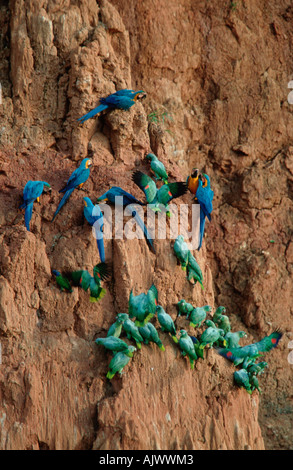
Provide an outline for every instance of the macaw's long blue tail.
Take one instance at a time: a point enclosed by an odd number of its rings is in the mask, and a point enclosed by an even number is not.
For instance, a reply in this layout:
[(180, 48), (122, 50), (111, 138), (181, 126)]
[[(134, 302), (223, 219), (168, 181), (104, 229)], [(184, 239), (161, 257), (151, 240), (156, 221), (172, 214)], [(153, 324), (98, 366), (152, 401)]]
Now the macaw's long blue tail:
[(200, 207), (200, 225), (199, 242), (198, 251), (199, 251), (202, 245), (203, 237), (204, 236), (205, 222), (206, 218), (204, 213), (202, 209)]
[(63, 197), (60, 202), (58, 207), (52, 219), (52, 223), (53, 222), (59, 212), (64, 205), (67, 201), (69, 198), (71, 194), (75, 188), (71, 188), (70, 190), (66, 191)]
[(89, 112), (83, 116), (79, 118), (78, 117), (78, 121), (82, 122), (82, 123), (89, 119), (90, 118), (94, 117), (97, 114), (108, 108), (108, 105), (100, 104), (102, 105), (100, 105)]
[(28, 231), (30, 231), (30, 222), (32, 215), (33, 206), (33, 202), (31, 202), (31, 203), (25, 206), (25, 225)]
[(137, 213), (136, 210), (132, 209), (132, 205), (128, 205), (128, 207), (131, 211), (131, 214), (134, 218), (140, 227), (143, 231), (146, 241), (149, 247), (153, 253), (156, 253), (155, 249), (153, 245), (153, 240), (150, 235), (144, 223), (140, 217)]
[(105, 257), (104, 244), (103, 237), (101, 237), (100, 229), (95, 228), (96, 240), (101, 262), (105, 262)]

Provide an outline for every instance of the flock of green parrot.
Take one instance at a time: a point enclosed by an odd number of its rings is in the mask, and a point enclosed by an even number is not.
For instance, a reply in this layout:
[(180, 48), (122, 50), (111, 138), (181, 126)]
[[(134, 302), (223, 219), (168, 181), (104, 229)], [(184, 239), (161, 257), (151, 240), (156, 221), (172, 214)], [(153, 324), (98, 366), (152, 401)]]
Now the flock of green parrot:
[[(116, 373), (120, 374), (138, 349), (144, 344), (154, 343), (164, 352), (165, 348), (160, 338), (159, 333), (151, 320), (157, 321), (162, 332), (168, 333), (179, 348), (182, 355), (188, 358), (192, 369), (199, 358), (204, 359), (204, 350), (207, 346), (212, 347), (220, 354), (242, 368), (234, 373), (235, 384), (244, 387), (250, 394), (255, 388), (260, 391), (257, 376), (268, 366), (266, 362), (255, 363), (256, 359), (264, 352), (276, 347), (282, 335), (281, 331), (275, 331), (257, 343), (239, 347), (239, 340), (246, 335), (243, 331), (233, 333), (224, 307), (218, 307), (210, 320), (205, 317), (212, 312), (211, 306), (195, 307), (183, 299), (177, 304), (178, 316), (185, 315), (190, 327), (197, 328), (206, 327), (198, 337), (189, 335), (185, 329), (179, 330), (179, 338), (173, 319), (158, 302), (158, 290), (153, 284), (146, 294), (142, 293), (135, 297), (131, 290), (128, 303), (128, 313), (118, 313), (115, 322), (110, 327), (105, 338), (97, 338), (95, 342), (110, 351), (112, 355), (107, 376), (111, 380)], [(97, 204), (93, 204), (90, 198), (84, 197), (84, 217), (93, 228), (101, 262), (94, 266), (92, 274), (83, 269), (62, 273), (53, 268), (52, 272), (60, 289), (71, 293), (74, 286), (90, 292), (90, 302), (97, 302), (107, 293), (101, 283), (110, 276), (110, 266), (106, 263), (103, 236), (103, 213), (98, 204), (105, 201), (111, 204), (120, 204), (128, 209), (142, 230), (149, 248), (155, 253), (153, 241), (143, 221), (139, 216), (135, 208), (136, 204), (143, 206), (148, 204), (154, 212), (164, 211), (170, 216), (168, 202), (183, 195), (189, 190), (193, 195), (193, 201), (200, 205), (199, 251), (202, 245), (206, 219), (211, 220), (213, 193), (208, 175), (194, 168), (185, 182), (168, 182), (168, 174), (164, 165), (152, 152), (145, 156), (150, 163), (150, 168), (156, 181), (162, 182), (159, 188), (153, 178), (138, 170), (133, 172), (132, 180), (144, 193), (146, 202), (142, 202), (121, 188), (114, 186), (97, 198)], [(100, 105), (77, 120), (82, 123), (105, 110), (118, 109), (127, 110), (138, 101), (146, 97), (146, 92), (124, 89), (100, 99)], [(202, 272), (195, 258), (188, 248), (183, 236), (179, 235), (174, 242), (174, 252), (189, 282), (194, 286), (197, 282), (204, 289)], [(75, 189), (80, 189), (89, 178), (92, 162), (91, 158), (84, 158), (77, 169), (72, 173), (65, 186), (59, 192), (64, 194), (52, 218), (52, 223)], [(51, 189), (51, 185), (43, 181), (28, 181), (23, 190), (23, 204), (19, 207), (25, 210), (25, 226), (29, 231), (34, 202), (38, 201), (43, 192)], [(120, 336), (124, 334), (128, 340), (134, 340), (135, 345), (128, 345)]]

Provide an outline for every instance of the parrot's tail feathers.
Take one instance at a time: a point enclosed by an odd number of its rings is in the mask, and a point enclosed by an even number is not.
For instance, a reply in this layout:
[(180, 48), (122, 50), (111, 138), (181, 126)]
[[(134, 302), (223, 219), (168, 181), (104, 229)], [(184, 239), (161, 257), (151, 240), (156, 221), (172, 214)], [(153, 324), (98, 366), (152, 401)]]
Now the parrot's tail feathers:
[(97, 114), (108, 108), (108, 106), (106, 105), (100, 105), (89, 112), (83, 116), (77, 119), (79, 121), (82, 123), (89, 119), (93, 117)]
[(109, 370), (106, 376), (110, 381), (113, 377), (114, 377), (115, 373), (113, 373), (110, 371)]
[(190, 326), (195, 328), (196, 326), (196, 324), (192, 322), (190, 322)]
[(164, 351), (165, 351), (165, 348), (163, 344), (159, 345), (158, 345), (161, 350)]
[(136, 341), (136, 345), (138, 349), (141, 349), (141, 343), (137, 342)]
[(173, 341), (176, 343), (178, 343), (178, 338), (176, 336), (172, 336)]

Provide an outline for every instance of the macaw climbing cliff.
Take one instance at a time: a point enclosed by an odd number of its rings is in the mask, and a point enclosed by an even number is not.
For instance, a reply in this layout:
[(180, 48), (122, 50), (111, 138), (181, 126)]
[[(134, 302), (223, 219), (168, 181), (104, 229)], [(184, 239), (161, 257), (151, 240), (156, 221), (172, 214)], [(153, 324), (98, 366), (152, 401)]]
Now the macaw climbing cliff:
[[(293, 340), (292, 275), (293, 271), (292, 208), (293, 158), (293, 106), (288, 98), (292, 78), (293, 8), (289, 0), (268, 1), (262, 0), (180, 0), (4, 0), (0, 2), (0, 240), (0, 449), (292, 449), (293, 383), (288, 344)], [(91, 272), (99, 260), (97, 243), (83, 214), (83, 196), (94, 201), (112, 186), (119, 186), (141, 200), (143, 194), (131, 179), (134, 170), (150, 174), (147, 153), (153, 153), (164, 163), (170, 181), (185, 181), (193, 167), (209, 175), (214, 193), (212, 218), (206, 224), (202, 248), (194, 253), (204, 278), (204, 291), (198, 283), (193, 287), (178, 264), (170, 240), (154, 240), (155, 254), (142, 239), (105, 239), (105, 259), (111, 264), (111, 275), (102, 282), (107, 292), (98, 302), (89, 302), (89, 294), (76, 287), (71, 293), (59, 290), (51, 270), (64, 271), (82, 269)], [(176, 329), (190, 329), (184, 316), (177, 317), (176, 303), (183, 299), (195, 306), (225, 306), (233, 331), (243, 330), (248, 334), (241, 344), (255, 343), (278, 327), (284, 333), (279, 345), (264, 358), (269, 364), (259, 380), (262, 393), (249, 393), (233, 384), (234, 366), (212, 348), (205, 350), (205, 360), (197, 359), (193, 371), (168, 333), (159, 331), (165, 352), (154, 344), (142, 345), (122, 372), (111, 380), (106, 377), (111, 355), (94, 341), (104, 336), (118, 313), (127, 312), (130, 290), (136, 295), (147, 291), (155, 283), (159, 303), (176, 323)], [(143, 90), (147, 96), (126, 111), (112, 110), (81, 123), (77, 119), (98, 105), (101, 98), (123, 89)], [(82, 189), (75, 189), (53, 223), (52, 218), (61, 198), (59, 192), (85, 157), (92, 159), (90, 175)], [(34, 203), (29, 232), (25, 226), (22, 205), (23, 188), (29, 180), (46, 181), (52, 187)], [(180, 200), (191, 205), (191, 194), (185, 193)]]

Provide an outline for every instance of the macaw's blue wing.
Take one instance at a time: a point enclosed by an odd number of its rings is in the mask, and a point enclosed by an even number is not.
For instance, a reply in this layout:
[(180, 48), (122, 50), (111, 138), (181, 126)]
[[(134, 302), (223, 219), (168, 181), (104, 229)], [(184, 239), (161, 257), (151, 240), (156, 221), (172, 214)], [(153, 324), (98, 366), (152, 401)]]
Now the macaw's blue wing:
[(106, 104), (102, 104), (87, 113), (78, 119), (78, 121), (80, 121), (82, 123), (89, 119), (93, 117), (97, 114), (107, 109), (108, 107), (108, 105)]
[(103, 236), (103, 225), (104, 227), (103, 219), (103, 215), (98, 205), (95, 206), (89, 198), (85, 196), (84, 201), (85, 204), (84, 209), (84, 215), (86, 219), (93, 228), (94, 230), (94, 235), (96, 239), (101, 262), (105, 262), (105, 256)]
[(70, 177), (67, 183), (59, 192), (66, 192), (71, 189), (74, 189), (80, 185), (83, 185), (87, 180), (90, 174), (90, 170), (87, 168), (80, 168), (80, 167), (75, 170), (74, 171)]
[(196, 197), (198, 201), (205, 216), (210, 220), (211, 220), (211, 213), (213, 209), (212, 202), (214, 194), (214, 192), (210, 189), (209, 185), (205, 187), (203, 187), (203, 183), (199, 178), (199, 182), (198, 187), (196, 193)]
[(115, 204), (115, 201), (118, 205), (120, 202), (119, 198), (118, 200), (114, 199), (117, 197), (121, 197), (122, 199), (122, 205), (125, 206), (135, 203), (136, 204), (143, 205), (145, 204), (136, 198), (131, 194), (125, 191), (121, 188), (116, 186), (113, 186), (105, 193), (96, 200), (100, 202), (104, 200), (108, 200), (110, 203)]

